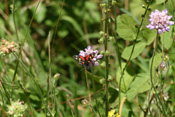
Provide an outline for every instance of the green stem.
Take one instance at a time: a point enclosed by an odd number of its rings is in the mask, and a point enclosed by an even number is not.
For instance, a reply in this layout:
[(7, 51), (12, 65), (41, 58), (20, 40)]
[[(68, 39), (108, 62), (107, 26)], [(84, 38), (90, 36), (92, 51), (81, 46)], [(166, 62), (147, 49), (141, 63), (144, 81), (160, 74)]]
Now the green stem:
[[(13, 10), (12, 8), (13, 13), (12, 11), (14, 25), (15, 29), (15, 33), (18, 41), (19, 41), (19, 38), (17, 28), (15, 14), (15, 0), (13, 0)], [(16, 61), (16, 66), (15, 71), (13, 77), (13, 83), (14, 83), (16, 76), (18, 68), (19, 61)], [(21, 50), (19, 53), (19, 57), (21, 54)], [(13, 92), (13, 88), (12, 87), (12, 92)], [(13, 93), (12, 93), (12, 94), (13, 94)]]
[[(156, 94), (158, 94), (154, 85), (152, 76), (153, 64), (156, 50), (157, 46), (157, 43), (158, 33), (157, 31), (157, 36), (155, 42), (155, 48), (154, 48), (151, 62), (150, 73), (151, 83), (152, 87), (154, 90), (156, 98), (160, 101), (159, 102), (162, 107), (162, 110), (165, 117), (166, 115), (166, 111), (165, 113), (164, 107), (159, 96)], [(161, 110), (160, 109), (160, 111), (161, 111)]]
[[(24, 64), (18, 57), (15, 53), (13, 53), (16, 58), (16, 60), (17, 58), (19, 62), (20, 62), (24, 69), (28, 74), (31, 78), (35, 84), (38, 90), (41, 97), (41, 99), (44, 105), (46, 110), (48, 111), (51, 116), (52, 114), (50, 110), (47, 106), (44, 100), (44, 99), (41, 88), (32, 74), (29, 72)], [(46, 111), (45, 110), (45, 112), (46, 112)]]
[(136, 37), (133, 43), (133, 47), (132, 48), (131, 53), (128, 60), (123, 69), (121, 73), (119, 84), (119, 104), (120, 106), (121, 96), (121, 82), (125, 71), (128, 66), (128, 65), (131, 60), (131, 58), (133, 54), (137, 40), (140, 32), (141, 27), (142, 27), (145, 16), (149, 8), (149, 6), (151, 2), (149, 2), (147, 6), (143, 15), (142, 16), (141, 24), (139, 26)]
[(85, 74), (87, 87), (88, 90), (89, 102), (91, 105), (91, 101), (90, 90), (88, 79), (87, 73), (86, 66), (84, 67), (85, 71)]
[[(21, 45), (23, 46), (21, 47), (23, 47), (28, 35), (30, 28), (31, 25), (35, 15), (40, 3), (42, 0), (39, 0), (34, 12), (34, 14), (33, 14), (31, 19), (26, 33), (23, 41)], [(21, 48), (21, 50), (22, 50), (22, 49)]]
[[(108, 115), (108, 107), (109, 109), (108, 104), (108, 81), (109, 67), (109, 59), (107, 54), (105, 57), (106, 68), (105, 83), (105, 116), (107, 117)], [(108, 24), (109, 26), (109, 20), (108, 22), (109, 18), (109, 14), (110, 8), (109, 8), (111, 4), (110, 2), (112, 1), (108, 0), (107, 2), (107, 6), (106, 10), (107, 10), (105, 18), (105, 31), (104, 29), (105, 35), (105, 41), (104, 45), (105, 49), (105, 53), (108, 49), (108, 34), (109, 30), (108, 32), (109, 28)]]
[[(94, 69), (92, 67), (91, 72), (92, 70), (92, 76), (93, 88), (94, 92), (96, 92), (96, 87), (94, 77)], [(98, 113), (99, 117), (101, 117), (101, 116), (98, 105), (96, 94), (94, 96), (96, 105), (96, 109)]]
[(10, 104), (11, 104), (10, 95), (7, 90), (5, 86), (4, 85), (3, 81), (1, 81), (2, 86), (4, 90), (9, 103)]
[(13, 0), (13, 7), (12, 12), (14, 25), (15, 29), (15, 33), (18, 41), (19, 41), (19, 38), (17, 28), (15, 16), (15, 0)]

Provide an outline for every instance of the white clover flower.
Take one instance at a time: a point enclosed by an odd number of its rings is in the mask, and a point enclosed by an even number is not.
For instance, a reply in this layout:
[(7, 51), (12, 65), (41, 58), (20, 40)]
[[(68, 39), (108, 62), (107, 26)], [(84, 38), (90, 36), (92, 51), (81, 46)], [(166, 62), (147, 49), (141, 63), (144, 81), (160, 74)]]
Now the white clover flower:
[(8, 112), (10, 115), (14, 115), (14, 117), (22, 117), (24, 113), (24, 112), (27, 108), (27, 104), (26, 106), (23, 101), (19, 102), (19, 100), (15, 102), (12, 101), (10, 106), (8, 106)]
[(152, 29), (150, 30), (154, 29), (158, 30), (158, 33), (161, 34), (162, 32), (169, 31), (170, 29), (169, 25), (174, 25), (174, 22), (172, 21), (168, 21), (173, 17), (171, 16), (166, 15), (168, 14), (168, 13), (167, 9), (166, 9), (161, 12), (160, 11), (156, 9), (154, 13), (154, 11), (151, 13), (149, 21), (150, 21), (150, 24), (145, 27)]

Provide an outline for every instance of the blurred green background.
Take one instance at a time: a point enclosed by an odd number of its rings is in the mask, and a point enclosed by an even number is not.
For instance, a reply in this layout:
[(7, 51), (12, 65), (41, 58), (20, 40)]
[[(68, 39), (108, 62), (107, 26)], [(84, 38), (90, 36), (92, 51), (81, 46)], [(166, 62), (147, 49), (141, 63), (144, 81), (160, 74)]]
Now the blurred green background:
[[(21, 59), (25, 65), (29, 73), (33, 75), (37, 82), (41, 87), (44, 98), (46, 101), (47, 93), (47, 78), (51, 72), (52, 79), (56, 72), (60, 74), (59, 80), (56, 81), (55, 86), (56, 106), (52, 106), (52, 93), (49, 94), (49, 99), (52, 112), (57, 116), (62, 116), (67, 117), (75, 115), (76, 116), (84, 116), (88, 117), (91, 112), (90, 107), (81, 105), (81, 100), (88, 96), (84, 71), (77, 61), (73, 59), (73, 55), (78, 55), (80, 50), (84, 50), (89, 44), (94, 49), (101, 51), (104, 51), (104, 45), (97, 42), (100, 38), (99, 32), (104, 30), (102, 20), (102, 10), (99, 4), (105, 2), (100, 0), (44, 0), (37, 6), (39, 1), (35, 0), (26, 0), (16, 1), (15, 12), (16, 23), (19, 37), (19, 41), (16, 37), (12, 11), (13, 1), (1, 0), (0, 5), (0, 38), (5, 40), (14, 41), (20, 45), (25, 41), (21, 57)], [(14, 91), (12, 96), (12, 100), (22, 100), (29, 106), (25, 114), (27, 116), (45, 116), (44, 111), (44, 106), (40, 98), (38, 90), (32, 81), (29, 75), (21, 64), (19, 64), (16, 80), (14, 83), (12, 81), (16, 65), (16, 59), (14, 55), (9, 55), (1, 58), (0, 68), (1, 74), (0, 79), (2, 79), (9, 92), (13, 87)], [(117, 78), (119, 78), (121, 71), (119, 65), (121, 60), (123, 66), (127, 60), (128, 50), (123, 51), (127, 46), (132, 45), (132, 41), (125, 39), (121, 36), (120, 27), (115, 32), (115, 22), (111, 23), (110, 32), (111, 35), (117, 34), (117, 38), (114, 40), (109, 42), (110, 62), (110, 79), (109, 98), (110, 108), (118, 109), (118, 86)], [(137, 59), (133, 59), (125, 73), (129, 79), (127, 86), (135, 87), (131, 84), (136, 74), (149, 72), (149, 61), (152, 55), (152, 50), (155, 32), (150, 32), (145, 29), (145, 35), (140, 35), (140, 40), (144, 38), (147, 43), (139, 54)], [(103, 66), (98, 66), (88, 70), (88, 76), (93, 100), (92, 107), (104, 117), (104, 81), (105, 74)], [(114, 20), (116, 12), (117, 15), (126, 14), (138, 25), (142, 19), (141, 15), (146, 11), (142, 8), (142, 4), (146, 5), (146, 0), (117, 0), (117, 3), (110, 15)], [(143, 93), (149, 89), (147, 86), (143, 91), (136, 91), (131, 99), (131, 100), (127, 100), (123, 108), (124, 117), (127, 116), (139, 116), (137, 104), (144, 105), (147, 93)], [(173, 92), (175, 88), (174, 83), (174, 54), (170, 54), (172, 66), (170, 70), (170, 80), (166, 84), (166, 92)], [(174, 27), (172, 27), (171, 35), (166, 35), (173, 39), (167, 43), (166, 50), (167, 53), (173, 53), (174, 45), (173, 41)], [(163, 2), (156, 0), (151, 3), (151, 7), (154, 11), (155, 8), (162, 10), (163, 8)], [(169, 13), (173, 15), (173, 21), (174, 19), (174, 11), (170, 4), (172, 4), (168, 1), (167, 6)], [(131, 101), (138, 93), (142, 93), (138, 96), (140, 100)], [(175, 93), (171, 93), (171, 99), (170, 103), (174, 102)], [(149, 22), (149, 20), (144, 20), (143, 29)], [(50, 45), (50, 49), (51, 61), (49, 65), (49, 43)], [(158, 52), (161, 52), (161, 45), (159, 40)], [(122, 87), (123, 95), (125, 95), (128, 89), (127, 90)], [(141, 74), (138, 78), (147, 77), (147, 75)], [(93, 87), (93, 80), (94, 78), (96, 88)], [(147, 17), (145, 19), (147, 19), (151, 11), (148, 11)], [(159, 64), (161, 63), (161, 58), (159, 55)], [(103, 63), (104, 59), (102, 59), (99, 64)], [(8, 110), (5, 106), (2, 110)], [(174, 105), (172, 105), (172, 110), (174, 109)], [(0, 112), (4, 115), (3, 111)]]

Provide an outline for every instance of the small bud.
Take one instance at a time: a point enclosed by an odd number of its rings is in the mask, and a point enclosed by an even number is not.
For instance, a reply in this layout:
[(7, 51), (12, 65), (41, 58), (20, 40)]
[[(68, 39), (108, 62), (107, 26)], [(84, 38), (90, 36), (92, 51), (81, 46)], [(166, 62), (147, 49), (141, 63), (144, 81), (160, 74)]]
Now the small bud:
[(142, 5), (142, 8), (145, 8), (145, 5)]
[(106, 37), (109, 35), (106, 33), (103, 35)]
[(114, 39), (114, 37), (113, 36), (109, 36), (108, 40), (111, 41), (115, 40)]
[(138, 28), (138, 26), (139, 25), (135, 24), (135, 28)]
[(103, 54), (106, 52), (102, 51), (100, 53), (101, 55), (105, 55)]
[(103, 37), (98, 40), (99, 43), (103, 43), (104, 42), (104, 38)]
[(108, 81), (114, 80), (113, 79), (111, 75), (108, 75)]
[(117, 4), (116, 0), (112, 0), (112, 5), (116, 5)]
[(108, 8), (107, 11), (110, 12), (112, 10)]
[(102, 11), (106, 14), (108, 12), (105, 10)]
[(55, 81), (57, 81), (59, 79), (60, 75), (59, 73), (56, 73), (54, 76)]
[(14, 7), (12, 3), (10, 6), (10, 10), (13, 10), (13, 6)]
[(89, 104), (88, 100), (84, 99), (80, 102), (84, 105), (89, 105)]
[(114, 19), (110, 17), (108, 20), (109, 24), (110, 23), (114, 22)]
[(152, 9), (150, 8), (147, 9), (150, 11), (152, 11)]
[(109, 51), (107, 50), (106, 49), (105, 55), (108, 56), (109, 55)]
[(162, 61), (160, 65), (159, 64), (159, 68), (161, 71), (165, 69), (166, 68), (166, 64), (165, 61)]
[(166, 55), (165, 54), (164, 61), (169, 61), (169, 57), (170, 56)]
[(102, 80), (101, 78), (99, 82), (102, 84), (106, 83), (105, 82), (105, 79), (103, 77)]
[(104, 32), (102, 31), (99, 32), (100, 36), (104, 36)]
[(141, 17), (142, 17), (143, 20), (145, 17), (145, 15), (143, 13)]
[(136, 35), (133, 34), (132, 38), (133, 36), (133, 39), (136, 39)]
[(106, 65), (105, 61), (104, 63), (103, 61), (100, 65), (101, 67), (105, 67)]
[(100, 6), (101, 7), (103, 8), (107, 6), (107, 4), (105, 3), (101, 3)]

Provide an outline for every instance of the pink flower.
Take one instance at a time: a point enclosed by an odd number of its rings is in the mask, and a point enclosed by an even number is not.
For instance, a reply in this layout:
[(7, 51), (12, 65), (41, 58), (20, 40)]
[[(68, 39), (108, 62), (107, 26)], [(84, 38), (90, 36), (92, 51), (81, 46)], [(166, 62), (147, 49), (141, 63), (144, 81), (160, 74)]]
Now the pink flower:
[(168, 14), (168, 13), (167, 9), (166, 9), (161, 12), (160, 11), (156, 9), (155, 12), (153, 11), (150, 16), (150, 20), (149, 18), (150, 24), (146, 26), (148, 27), (146, 28), (150, 28), (151, 30), (153, 29), (157, 29), (159, 34), (163, 33), (161, 32), (169, 31), (170, 29), (169, 25), (174, 25), (174, 22), (172, 21), (168, 21), (173, 17), (171, 16), (166, 15)]
[[(99, 65), (98, 60), (102, 58), (104, 56), (99, 54), (98, 55), (98, 50), (93, 50), (92, 51), (91, 46), (87, 46), (89, 47), (85, 48), (85, 51), (81, 50), (80, 51), (79, 56), (81, 56), (85, 57), (85, 55), (89, 55), (92, 54), (93, 56), (91, 63), (88, 64), (90, 65), (85, 67), (90, 67), (96, 65), (94, 66), (98, 66)], [(82, 65), (81, 61), (79, 64)]]

